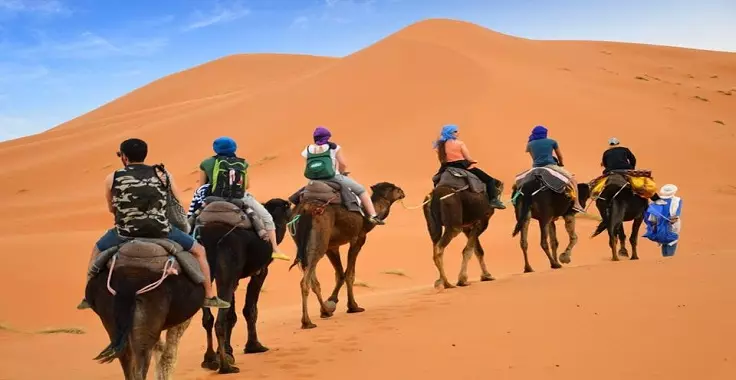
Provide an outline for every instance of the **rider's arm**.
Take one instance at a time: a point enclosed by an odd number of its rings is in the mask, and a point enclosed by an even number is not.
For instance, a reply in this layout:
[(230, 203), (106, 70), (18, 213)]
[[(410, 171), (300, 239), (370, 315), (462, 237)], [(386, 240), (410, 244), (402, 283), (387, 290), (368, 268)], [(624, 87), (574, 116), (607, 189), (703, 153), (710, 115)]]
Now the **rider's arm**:
[(559, 147), (559, 145), (555, 144), (554, 149), (554, 151), (556, 155), (558, 160), (559, 166), (564, 166), (563, 161), (563, 157), (561, 151), (561, 150)]
[(630, 150), (627, 150), (627, 157), (629, 161), (632, 166), (632, 168), (636, 168), (636, 158)]
[(244, 178), (245, 184), (245, 189), (248, 190), (250, 186), (250, 182), (248, 173), (246, 170)]
[(115, 212), (112, 203), (112, 191), (113, 177), (113, 173), (111, 173), (105, 178), (104, 182), (105, 190), (105, 194), (107, 206), (109, 212), (114, 214)]
[(207, 179), (207, 175), (205, 171), (204, 170), (200, 170), (199, 183), (200, 186), (206, 184), (208, 180)]
[(338, 169), (340, 173), (344, 173), (347, 171), (347, 167), (344, 156), (342, 153), (342, 149), (338, 149), (336, 152), (336, 158), (338, 162)]

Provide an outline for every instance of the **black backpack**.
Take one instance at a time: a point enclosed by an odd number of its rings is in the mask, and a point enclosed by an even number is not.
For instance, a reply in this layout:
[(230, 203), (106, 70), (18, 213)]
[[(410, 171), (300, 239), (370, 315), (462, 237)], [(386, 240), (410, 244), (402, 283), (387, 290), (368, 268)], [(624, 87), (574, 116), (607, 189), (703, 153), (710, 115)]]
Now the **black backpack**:
[(245, 183), (248, 164), (243, 158), (235, 157), (231, 157), (215, 156), (215, 162), (212, 174), (210, 190), (208, 194), (226, 199), (241, 199), (245, 194)]

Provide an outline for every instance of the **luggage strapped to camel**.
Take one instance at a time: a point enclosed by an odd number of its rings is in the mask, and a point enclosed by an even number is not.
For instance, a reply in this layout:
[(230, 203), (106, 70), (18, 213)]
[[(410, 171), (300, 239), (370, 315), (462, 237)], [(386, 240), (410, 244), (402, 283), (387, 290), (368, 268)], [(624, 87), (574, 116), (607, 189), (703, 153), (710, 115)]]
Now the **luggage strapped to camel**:
[(641, 169), (633, 169), (631, 170), (614, 170), (599, 176), (589, 182), (589, 186), (591, 190), (591, 198), (596, 199), (604, 189), (608, 179), (611, 175), (618, 174), (623, 176), (627, 180), (627, 184), (631, 187), (635, 194), (643, 198), (650, 199), (657, 191), (655, 182), (651, 170)]
[(237, 228), (250, 229), (254, 229), (259, 236), (264, 239), (268, 236), (264, 223), (251, 207), (249, 207), (240, 199), (225, 200), (224, 198), (213, 196), (209, 196), (204, 199), (203, 207), (195, 213), (195, 230), (209, 223), (223, 223), (232, 226), (231, 231)]

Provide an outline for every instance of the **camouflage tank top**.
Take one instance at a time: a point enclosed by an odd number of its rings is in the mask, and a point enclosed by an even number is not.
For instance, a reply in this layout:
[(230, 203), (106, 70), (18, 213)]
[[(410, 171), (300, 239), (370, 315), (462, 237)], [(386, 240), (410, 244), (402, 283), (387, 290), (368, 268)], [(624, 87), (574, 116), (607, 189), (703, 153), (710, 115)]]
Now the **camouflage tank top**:
[(145, 164), (134, 164), (118, 170), (114, 173), (112, 188), (112, 203), (115, 213), (115, 225), (120, 236), (133, 237), (165, 238), (171, 230), (171, 226), (166, 214), (167, 200), (167, 189), (157, 175), (153, 167)]

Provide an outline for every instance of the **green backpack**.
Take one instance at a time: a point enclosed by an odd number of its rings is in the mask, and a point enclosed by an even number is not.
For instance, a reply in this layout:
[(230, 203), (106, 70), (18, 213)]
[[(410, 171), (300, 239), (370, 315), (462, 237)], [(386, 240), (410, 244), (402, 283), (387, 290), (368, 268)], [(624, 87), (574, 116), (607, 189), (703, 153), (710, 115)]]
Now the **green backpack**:
[(215, 159), (209, 194), (227, 199), (240, 199), (245, 195), (246, 176), (248, 164), (243, 158), (235, 157), (229, 157), (215, 156)]
[(331, 156), (331, 148), (322, 153), (310, 153), (307, 146), (307, 154), (306, 165), (304, 175), (306, 178), (314, 180), (327, 179), (334, 177), (336, 175)]

